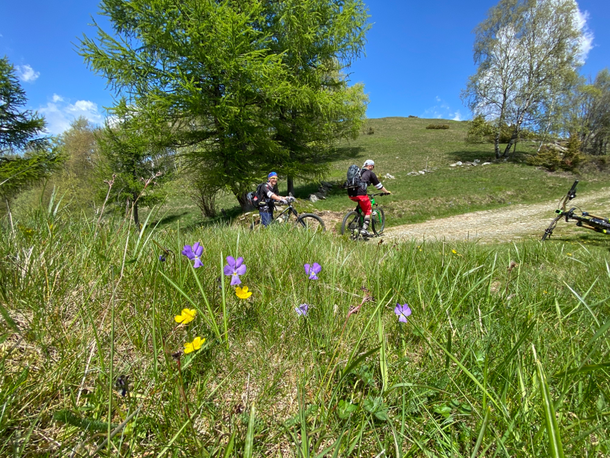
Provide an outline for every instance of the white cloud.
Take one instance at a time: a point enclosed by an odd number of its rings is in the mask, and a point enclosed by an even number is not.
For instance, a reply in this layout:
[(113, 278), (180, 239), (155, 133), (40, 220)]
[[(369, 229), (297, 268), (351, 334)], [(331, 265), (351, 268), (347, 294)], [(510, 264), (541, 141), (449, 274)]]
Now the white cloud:
[(57, 94), (53, 94), (51, 101), (45, 106), (38, 109), (38, 112), (44, 116), (47, 124), (46, 131), (53, 135), (58, 135), (69, 129), (72, 121), (79, 117), (84, 117), (94, 124), (101, 124), (104, 119), (103, 115), (98, 111), (98, 107), (96, 103), (85, 100), (79, 100), (72, 104), (65, 102), (64, 98)]
[(26, 64), (22, 66), (19, 65), (15, 67), (19, 79), (25, 82), (34, 82), (40, 75), (40, 73), (35, 71), (31, 66)]
[(435, 96), (434, 100), (437, 103), (433, 106), (425, 110), (423, 114), (420, 115), (420, 117), (425, 118), (448, 119), (459, 121), (463, 120), (463, 116), (458, 109), (457, 111), (451, 109), (450, 105), (439, 96)]
[(593, 32), (588, 28), (587, 23), (590, 14), (586, 11), (582, 12), (578, 8), (578, 4), (575, 5), (577, 6), (574, 20), (577, 28), (581, 31), (582, 35), (579, 41), (579, 47), (580, 51), (579, 56), (580, 61), (584, 63), (590, 51), (593, 47), (593, 43), (594, 37)]

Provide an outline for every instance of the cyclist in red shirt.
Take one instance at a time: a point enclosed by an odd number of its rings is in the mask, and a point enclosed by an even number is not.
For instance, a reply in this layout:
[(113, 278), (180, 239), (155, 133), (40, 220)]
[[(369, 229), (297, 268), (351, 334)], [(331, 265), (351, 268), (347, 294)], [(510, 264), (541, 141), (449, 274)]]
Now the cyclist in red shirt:
[(364, 162), (360, 176), (361, 181), (366, 185), (356, 188), (348, 188), (348, 195), (351, 200), (357, 202), (364, 214), (364, 221), (361, 232), (364, 237), (369, 237), (373, 235), (368, 232), (372, 211), (371, 203), (367, 193), (367, 189), (368, 185), (372, 185), (382, 192), (392, 194), (379, 181), (376, 175), (373, 171), (375, 165), (374, 161), (369, 159)]

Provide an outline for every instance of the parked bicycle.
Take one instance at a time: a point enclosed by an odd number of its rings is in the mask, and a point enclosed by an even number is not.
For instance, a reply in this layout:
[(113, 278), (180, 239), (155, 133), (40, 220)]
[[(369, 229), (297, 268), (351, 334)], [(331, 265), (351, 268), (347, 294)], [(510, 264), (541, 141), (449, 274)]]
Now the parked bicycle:
[[(326, 229), (323, 220), (317, 215), (310, 213), (303, 213), (299, 214), (293, 204), (295, 201), (290, 201), (286, 207), (274, 217), (270, 225), (286, 224), (287, 223), (292, 222), (296, 227), (306, 229), (312, 232), (324, 232)], [(260, 218), (256, 218), (252, 223), (250, 227), (252, 229), (260, 226)]]
[[(362, 237), (367, 239), (360, 234), (364, 223), (364, 215), (359, 205), (357, 205), (355, 209), (346, 214), (343, 220), (340, 231), (341, 235), (348, 234), (351, 240), (356, 240)], [(379, 236), (382, 234), (385, 227), (385, 216), (383, 208), (379, 207), (374, 197), (379, 196), (388, 195), (389, 193), (368, 194), (373, 210), (371, 216), (370, 228), (372, 229), (374, 236)]]
[(567, 203), (576, 197), (576, 188), (579, 181), (576, 180), (566, 195), (562, 199), (560, 202), (559, 207), (555, 212), (557, 215), (545, 231), (542, 237), (542, 242), (551, 236), (558, 222), (561, 218), (565, 218), (566, 223), (572, 220), (576, 221), (576, 226), (581, 227), (605, 234), (610, 234), (610, 223), (608, 218), (599, 217), (588, 213), (579, 209), (581, 215), (577, 215), (575, 212), (578, 207), (573, 207), (566, 211)]

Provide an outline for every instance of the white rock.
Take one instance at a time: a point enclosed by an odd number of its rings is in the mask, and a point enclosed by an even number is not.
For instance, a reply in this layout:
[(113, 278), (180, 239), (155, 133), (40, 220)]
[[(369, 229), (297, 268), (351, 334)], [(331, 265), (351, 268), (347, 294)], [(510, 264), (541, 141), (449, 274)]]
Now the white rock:
[(319, 200), (317, 196), (315, 194), (311, 194), (313, 195), (310, 195), (309, 200), (312, 202), (317, 202)]

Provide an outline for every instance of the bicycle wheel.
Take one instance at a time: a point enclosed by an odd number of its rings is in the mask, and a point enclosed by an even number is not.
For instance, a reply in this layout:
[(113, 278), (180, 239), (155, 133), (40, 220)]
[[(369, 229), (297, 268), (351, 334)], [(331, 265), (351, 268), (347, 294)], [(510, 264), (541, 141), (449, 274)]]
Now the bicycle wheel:
[(357, 239), (360, 233), (361, 223), (361, 219), (360, 214), (356, 211), (351, 211), (346, 214), (343, 220), (340, 231), (341, 235), (347, 234), (353, 239)]
[(371, 225), (374, 235), (381, 235), (385, 227), (385, 216), (384, 212), (382, 208), (377, 208), (373, 210), (371, 217)]
[(296, 223), (298, 227), (304, 228), (312, 232), (324, 232), (326, 229), (323, 220), (318, 216), (314, 214), (305, 213), (298, 216)]
[(550, 237), (552, 234), (559, 220), (564, 215), (560, 215), (553, 219), (553, 220), (549, 226), (545, 231), (543, 235), (541, 240), (543, 241)]

